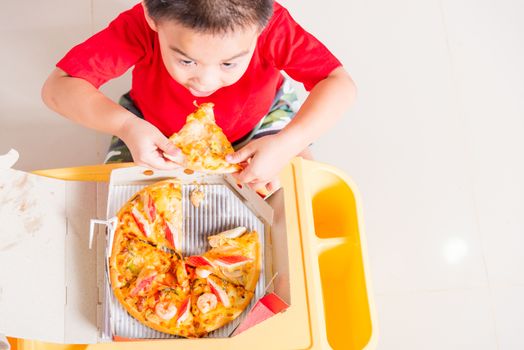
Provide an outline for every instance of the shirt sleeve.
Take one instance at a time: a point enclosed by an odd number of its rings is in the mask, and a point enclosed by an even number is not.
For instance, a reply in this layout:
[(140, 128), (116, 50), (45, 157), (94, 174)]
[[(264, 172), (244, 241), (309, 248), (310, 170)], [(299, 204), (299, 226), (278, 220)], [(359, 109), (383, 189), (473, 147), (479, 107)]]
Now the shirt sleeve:
[(265, 40), (263, 46), (266, 57), (277, 69), (285, 71), (289, 76), (295, 80), (303, 83), (306, 90), (310, 91), (317, 83), (325, 78), (336, 68), (342, 66), (341, 62), (317, 39), (296, 23), (287, 10), (281, 6), (277, 6), (275, 10), (274, 16), (267, 26)]
[(146, 48), (150, 41), (149, 33), (150, 29), (147, 24), (141, 3), (131, 9), (122, 13), (105, 28), (82, 43), (74, 47), (55, 65), (71, 76), (85, 79), (97, 88), (109, 80), (123, 74), (131, 67), (146, 55)]

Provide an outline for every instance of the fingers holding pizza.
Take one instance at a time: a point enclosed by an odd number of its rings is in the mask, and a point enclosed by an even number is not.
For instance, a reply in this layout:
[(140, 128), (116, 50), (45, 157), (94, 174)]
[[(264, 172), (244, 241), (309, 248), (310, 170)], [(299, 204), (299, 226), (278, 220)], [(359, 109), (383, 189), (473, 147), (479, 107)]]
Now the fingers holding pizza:
[[(178, 168), (184, 161), (181, 151), (174, 146), (156, 127), (147, 121), (131, 115), (124, 123), (120, 129), (117, 136), (121, 138), (129, 149), (135, 164), (161, 170), (172, 170)], [(169, 160), (165, 155), (169, 155)]]
[(288, 151), (287, 147), (281, 141), (278, 134), (266, 136), (253, 140), (241, 149), (225, 158), (230, 162), (236, 164), (245, 164), (242, 170), (233, 175), (238, 182), (247, 184), (254, 190), (260, 194), (265, 195), (278, 189), (280, 186), (278, 179), (279, 173), (294, 155)]

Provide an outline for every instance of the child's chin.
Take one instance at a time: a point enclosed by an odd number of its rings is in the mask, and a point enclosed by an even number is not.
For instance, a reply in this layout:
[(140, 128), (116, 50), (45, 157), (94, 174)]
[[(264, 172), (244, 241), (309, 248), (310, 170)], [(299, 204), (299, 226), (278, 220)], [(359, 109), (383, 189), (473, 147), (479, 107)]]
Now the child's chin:
[(205, 92), (193, 89), (190, 86), (188, 89), (193, 96), (198, 97), (206, 97), (212, 95), (216, 90)]

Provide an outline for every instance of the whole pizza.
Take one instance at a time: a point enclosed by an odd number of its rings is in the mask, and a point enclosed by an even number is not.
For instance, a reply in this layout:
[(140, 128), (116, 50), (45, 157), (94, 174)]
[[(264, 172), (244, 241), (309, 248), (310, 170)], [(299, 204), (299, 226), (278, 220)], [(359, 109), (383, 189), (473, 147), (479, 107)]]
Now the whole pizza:
[(109, 265), (111, 287), (116, 297), (130, 315), (149, 327), (162, 332), (185, 337), (200, 337), (223, 326), (239, 316), (251, 301), (260, 272), (260, 251), (258, 234), (241, 227), (209, 237), (209, 249), (198, 256), (183, 256), (181, 250), (183, 237), (182, 226), (182, 189), (179, 181), (173, 179), (159, 182), (146, 187), (134, 195), (121, 209), (118, 214), (118, 224), (115, 230)]

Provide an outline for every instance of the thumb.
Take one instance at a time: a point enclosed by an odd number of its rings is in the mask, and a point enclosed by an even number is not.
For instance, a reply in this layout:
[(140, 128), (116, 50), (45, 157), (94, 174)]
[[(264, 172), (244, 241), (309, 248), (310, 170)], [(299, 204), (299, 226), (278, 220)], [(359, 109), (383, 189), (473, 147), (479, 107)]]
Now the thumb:
[(239, 150), (233, 153), (226, 156), (226, 161), (233, 164), (236, 164), (240, 163), (245, 162), (255, 153), (255, 148), (251, 147), (250, 143)]
[(167, 158), (171, 160), (181, 164), (183, 162), (184, 158), (182, 151), (177, 147), (168, 139), (164, 137), (156, 142), (155, 144), (164, 155)]

